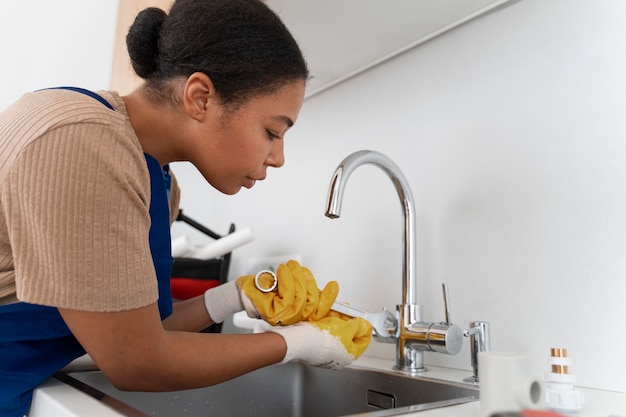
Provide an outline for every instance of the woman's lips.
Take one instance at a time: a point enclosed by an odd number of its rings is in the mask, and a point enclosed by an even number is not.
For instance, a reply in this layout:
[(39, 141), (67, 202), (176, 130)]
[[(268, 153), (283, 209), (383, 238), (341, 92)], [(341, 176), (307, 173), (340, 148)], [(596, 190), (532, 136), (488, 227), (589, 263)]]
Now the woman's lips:
[(249, 177), (246, 177), (244, 183), (244, 187), (249, 189), (253, 187), (255, 184), (257, 180), (254, 179)]

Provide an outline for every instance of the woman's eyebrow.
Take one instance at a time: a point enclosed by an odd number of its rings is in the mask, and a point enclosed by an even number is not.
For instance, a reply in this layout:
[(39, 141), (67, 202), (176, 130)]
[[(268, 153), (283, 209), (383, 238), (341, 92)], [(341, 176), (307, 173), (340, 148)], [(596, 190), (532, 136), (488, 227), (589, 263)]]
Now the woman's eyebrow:
[(289, 117), (282, 115), (275, 115), (277, 116), (272, 116), (272, 119), (274, 119), (287, 125), (287, 127), (292, 127), (294, 124), (293, 119), (292, 121)]

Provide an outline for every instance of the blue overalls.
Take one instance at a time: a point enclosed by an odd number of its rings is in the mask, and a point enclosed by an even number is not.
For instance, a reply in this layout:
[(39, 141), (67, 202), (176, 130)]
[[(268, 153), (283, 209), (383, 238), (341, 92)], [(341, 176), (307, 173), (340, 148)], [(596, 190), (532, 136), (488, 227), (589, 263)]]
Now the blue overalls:
[[(75, 359), (86, 353), (64, 322), (57, 308), (19, 302), (0, 307), (0, 417), (22, 417), (27, 413), (32, 400), (33, 390), (59, 370)], [(169, 189), (171, 182), (167, 167), (163, 168), (156, 159), (145, 153), (147, 166), (150, 174), (151, 196), (149, 211), (151, 219), (151, 225), (149, 233), (149, 243), (158, 281), (159, 297), (158, 304), (162, 320), (172, 313), (172, 302), (170, 286), (170, 276), (172, 267), (169, 204)], [(103, 98), (90, 91), (73, 88), (66, 88), (92, 96), (114, 111), (113, 107)]]

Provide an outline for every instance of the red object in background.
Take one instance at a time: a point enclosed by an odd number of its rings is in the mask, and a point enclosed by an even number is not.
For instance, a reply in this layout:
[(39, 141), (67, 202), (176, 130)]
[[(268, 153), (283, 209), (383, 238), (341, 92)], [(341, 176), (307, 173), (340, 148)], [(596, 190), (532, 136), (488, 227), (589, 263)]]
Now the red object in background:
[(553, 411), (531, 410), (523, 410), (520, 412), (523, 417), (567, 417), (564, 415)]
[(218, 280), (177, 277), (170, 280), (172, 296), (174, 299), (181, 300), (186, 300), (202, 294), (209, 289), (218, 286), (221, 282)]
[(228, 272), (230, 257), (230, 253), (224, 256), (216, 259), (204, 260), (185, 258), (175, 258), (172, 270), (170, 284), (172, 296), (175, 300), (185, 300), (202, 294), (207, 290), (217, 286), (226, 282)]

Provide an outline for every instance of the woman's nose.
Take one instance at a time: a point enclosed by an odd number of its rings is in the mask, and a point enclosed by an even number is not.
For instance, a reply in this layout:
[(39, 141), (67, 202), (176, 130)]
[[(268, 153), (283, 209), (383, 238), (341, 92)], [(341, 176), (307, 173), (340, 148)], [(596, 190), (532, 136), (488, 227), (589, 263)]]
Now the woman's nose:
[(284, 158), (284, 140), (280, 139), (280, 140), (273, 140), (271, 151), (266, 160), (266, 165), (278, 168), (283, 166), (285, 161)]

